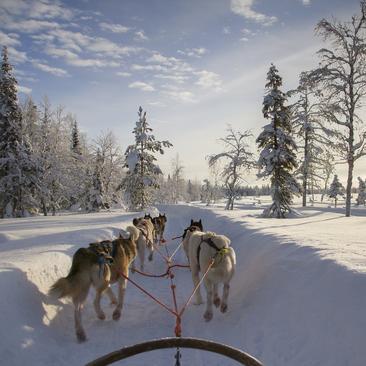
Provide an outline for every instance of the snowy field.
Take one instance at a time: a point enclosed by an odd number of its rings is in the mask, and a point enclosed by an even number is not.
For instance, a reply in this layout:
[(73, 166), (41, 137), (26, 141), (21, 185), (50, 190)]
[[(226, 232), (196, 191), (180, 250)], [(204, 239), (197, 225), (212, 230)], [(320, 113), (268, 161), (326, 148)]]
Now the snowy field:
[[(202, 219), (205, 229), (225, 234), (230, 237), (237, 254), (237, 272), (232, 282), (228, 313), (223, 314), (215, 310), (213, 320), (207, 324), (203, 319), (204, 306), (189, 306), (183, 317), (183, 336), (193, 336), (222, 342), (248, 352), (269, 366), (366, 366), (366, 208), (353, 209), (351, 218), (343, 217), (344, 208), (333, 209), (326, 204), (297, 210), (299, 214), (285, 220), (259, 218), (264, 201), (248, 199), (240, 202), (233, 212), (224, 211), (221, 205), (210, 207), (190, 205), (163, 206), (159, 209), (168, 215), (166, 239), (179, 235), (192, 219)], [(103, 303), (107, 318), (104, 322), (96, 318), (92, 305), (93, 291), (91, 291), (83, 313), (83, 324), (89, 340), (82, 344), (77, 344), (74, 332), (73, 307), (69, 301), (50, 299), (47, 295), (48, 288), (58, 278), (67, 274), (73, 252), (93, 241), (113, 238), (120, 228), (125, 228), (137, 214), (116, 211), (100, 213), (0, 220), (0, 325), (0, 365), (80, 365), (123, 346), (161, 337), (174, 336), (174, 318), (129, 283), (127, 290), (122, 317), (118, 323), (111, 319), (112, 311), (106, 298)], [(119, 363), (123, 365), (174, 365), (174, 350), (162, 350), (138, 356)], [(182, 350), (182, 365), (235, 365), (230, 360), (206, 352)], [(168, 304), (171, 300), (169, 280), (145, 278), (135, 273), (133, 278)], [(192, 286), (190, 272), (185, 269), (175, 270), (179, 304), (183, 303), (190, 293)], [(158, 273), (166, 270), (163, 261), (156, 254), (153, 262), (147, 262), (146, 271)], [(177, 262), (184, 263), (186, 259), (182, 251), (176, 255)], [(169, 251), (173, 251), (179, 241), (168, 242)]]

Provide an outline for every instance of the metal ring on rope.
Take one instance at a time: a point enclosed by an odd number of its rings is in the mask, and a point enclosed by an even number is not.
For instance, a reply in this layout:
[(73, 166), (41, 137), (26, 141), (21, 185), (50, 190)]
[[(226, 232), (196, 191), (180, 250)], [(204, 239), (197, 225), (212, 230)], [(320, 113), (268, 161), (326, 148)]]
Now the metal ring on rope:
[(125, 347), (110, 353), (86, 364), (85, 366), (105, 366), (120, 360), (124, 359), (143, 353), (159, 349), (174, 348), (192, 348), (217, 353), (234, 360), (243, 365), (250, 366), (263, 366), (263, 364), (252, 356), (238, 349), (219, 343), (197, 338), (191, 338), (169, 337), (145, 342), (131, 346)]

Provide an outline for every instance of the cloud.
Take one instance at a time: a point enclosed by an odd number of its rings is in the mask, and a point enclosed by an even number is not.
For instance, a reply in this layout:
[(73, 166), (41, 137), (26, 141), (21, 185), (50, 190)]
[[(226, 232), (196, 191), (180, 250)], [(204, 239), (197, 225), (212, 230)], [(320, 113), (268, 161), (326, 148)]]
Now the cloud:
[(122, 77), (130, 77), (132, 74), (128, 72), (117, 72), (116, 75)]
[(147, 92), (155, 91), (155, 88), (151, 85), (147, 83), (139, 81), (135, 81), (137, 82), (130, 83), (128, 86), (129, 88), (133, 88), (142, 90), (143, 91), (149, 91)]
[(142, 30), (135, 32), (135, 38), (133, 38), (137, 41), (147, 41), (148, 39), (148, 38), (145, 34), (143, 30)]
[(26, 94), (30, 94), (32, 91), (32, 89), (28, 87), (24, 86), (22, 86), (18, 85), (17, 88), (18, 92)]
[(133, 64), (131, 67), (132, 70), (137, 71), (165, 71), (169, 70), (164, 66), (160, 65), (145, 65)]
[(54, 67), (52, 67), (46, 64), (41, 63), (34, 61), (33, 64), (34, 67), (38, 69), (51, 74), (59, 77), (63, 77), (70, 76), (68, 72), (65, 70), (60, 68)]
[(231, 30), (230, 27), (226, 26), (224, 27), (223, 28), (222, 33), (228, 35), (226, 34), (231, 34)]
[(206, 49), (202, 47), (198, 48), (187, 48), (184, 50), (178, 50), (177, 53), (181, 54), (186, 56), (199, 58), (203, 56), (203, 55), (207, 53), (207, 49)]
[(12, 46), (19, 45), (21, 44), (19, 40), (18, 41), (19, 36), (16, 34), (12, 34), (14, 33), (9, 34), (3, 33), (0, 29), (0, 45), (5, 46)]
[(114, 33), (125, 33), (129, 31), (131, 29), (127, 27), (119, 24), (114, 24), (102, 22), (98, 24), (102, 30), (105, 30), (110, 31)]
[(53, 29), (61, 27), (57, 22), (52, 22), (44, 20), (37, 20), (33, 19), (25, 20), (14, 20), (3, 14), (0, 14), (0, 21), (5, 29), (7, 29), (23, 33), (35, 33), (47, 29)]
[(48, 19), (59, 18), (66, 20), (70, 20), (74, 17), (73, 11), (69, 8), (62, 7), (62, 3), (55, 1), (51, 2), (46, 0), (40, 0), (38, 1), (28, 2), (30, 7), (28, 15), (29, 17), (34, 18)]
[(185, 82), (189, 77), (188, 76), (180, 75), (173, 75), (157, 74), (153, 76), (156, 78), (170, 80), (181, 84)]
[(277, 21), (277, 18), (274, 16), (268, 16), (264, 14), (257, 12), (252, 9), (253, 3), (254, 5), (255, 0), (231, 0), (231, 11), (238, 15), (242, 16), (247, 19), (252, 20), (258, 23), (260, 23), (267, 26), (271, 25)]
[(311, 0), (302, 0), (303, 5), (307, 6), (311, 4)]
[(12, 63), (23, 63), (29, 60), (27, 55), (26, 52), (19, 51), (12, 47), (8, 47), (8, 51), (11, 64)]
[(201, 71), (195, 73), (199, 78), (197, 82), (195, 84), (205, 89), (215, 89), (213, 90), (218, 91), (222, 90), (222, 82), (219, 75), (213, 72), (205, 70)]
[(94, 67), (98, 68), (107, 67), (119, 67), (121, 63), (114, 61), (109, 61), (100, 59), (86, 58), (82, 58), (74, 52), (67, 50), (63, 49), (59, 49), (51, 47), (45, 48), (45, 53), (51, 56), (58, 58), (63, 58), (67, 64), (78, 67)]
[(165, 91), (164, 94), (173, 99), (180, 102), (187, 103), (195, 103), (196, 101), (194, 94), (192, 92), (188, 91), (170, 90), (172, 91)]

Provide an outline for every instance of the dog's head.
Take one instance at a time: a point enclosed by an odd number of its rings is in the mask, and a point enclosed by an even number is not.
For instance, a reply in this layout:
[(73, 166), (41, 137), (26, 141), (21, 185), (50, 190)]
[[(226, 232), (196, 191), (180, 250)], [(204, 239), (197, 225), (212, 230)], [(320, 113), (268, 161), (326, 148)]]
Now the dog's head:
[(202, 230), (203, 232), (203, 226), (201, 218), (199, 221), (194, 221), (192, 218), (191, 221), (190, 226), (195, 226), (199, 228), (201, 232)]
[(145, 214), (144, 219), (150, 220), (152, 222), (153, 219), (152, 218), (150, 214)]
[(201, 219), (198, 221), (194, 221), (191, 219), (190, 227), (189, 225), (184, 231), (184, 232), (182, 236), (184, 240), (185, 239), (187, 235), (188, 232), (192, 232), (191, 233), (195, 231), (203, 231), (203, 227)]
[(159, 218), (161, 223), (164, 225), (166, 224), (167, 220), (166, 214), (164, 213), (163, 215), (159, 214)]

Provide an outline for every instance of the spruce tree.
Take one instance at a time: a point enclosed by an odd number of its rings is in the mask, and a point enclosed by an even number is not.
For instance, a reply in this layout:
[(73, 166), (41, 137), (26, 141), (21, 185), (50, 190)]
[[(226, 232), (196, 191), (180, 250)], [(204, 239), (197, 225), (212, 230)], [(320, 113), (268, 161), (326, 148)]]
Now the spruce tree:
[(366, 180), (362, 180), (362, 178), (360, 177), (358, 177), (359, 185), (358, 190), (357, 205), (365, 205), (366, 203)]
[(80, 142), (79, 131), (77, 121), (74, 121), (72, 127), (72, 145), (71, 147), (75, 157), (82, 155), (81, 147)]
[(128, 146), (125, 154), (126, 166), (128, 169), (126, 176), (122, 181), (121, 186), (125, 191), (128, 203), (131, 210), (138, 209), (143, 209), (150, 205), (152, 198), (152, 191), (158, 188), (158, 176), (163, 173), (160, 168), (156, 163), (155, 153), (164, 154), (164, 149), (173, 145), (168, 141), (157, 141), (152, 133), (152, 128), (148, 125), (146, 114), (140, 106), (138, 112), (138, 120), (133, 131), (135, 138), (135, 144)]
[(293, 176), (293, 171), (297, 166), (295, 153), (297, 148), (292, 136), (291, 114), (289, 107), (285, 106), (286, 100), (286, 95), (279, 89), (282, 85), (282, 79), (273, 63), (267, 74), (267, 82), (266, 86), (267, 92), (264, 98), (262, 111), (265, 118), (270, 120), (270, 123), (265, 126), (256, 141), (261, 151), (258, 163), (260, 170), (258, 174), (258, 178), (265, 178), (270, 177), (271, 183), (271, 193), (273, 203), (262, 213), (266, 217), (273, 217), (282, 218), (291, 210), (290, 205), (292, 204), (293, 196), (299, 194), (300, 188)]
[(328, 194), (331, 199), (332, 197), (335, 201), (335, 207), (337, 207), (337, 204), (338, 196), (344, 196), (345, 190), (345, 189), (341, 183), (339, 182), (338, 177), (339, 176), (335, 175), (333, 181), (330, 186)]
[(8, 59), (8, 55), (7, 46), (2, 49), (2, 61), (0, 73), (0, 204), (1, 216), (13, 217), (26, 215), (31, 211), (35, 210), (36, 204), (33, 197), (36, 186), (37, 167), (33, 159), (31, 152), (31, 147), (23, 133), (22, 122), (22, 115), (18, 104), (17, 93), (17, 81), (13, 75), (13, 71)]

